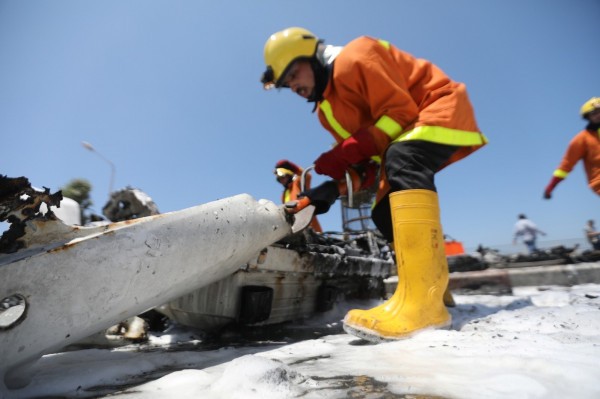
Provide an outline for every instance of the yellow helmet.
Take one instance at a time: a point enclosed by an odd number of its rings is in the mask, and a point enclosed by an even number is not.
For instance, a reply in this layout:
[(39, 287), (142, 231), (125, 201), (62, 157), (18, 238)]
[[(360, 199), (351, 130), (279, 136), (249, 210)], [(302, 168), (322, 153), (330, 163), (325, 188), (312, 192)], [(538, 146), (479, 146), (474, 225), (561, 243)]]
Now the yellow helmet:
[(267, 67), (261, 79), (265, 89), (269, 89), (275, 87), (280, 87), (282, 79), (293, 62), (300, 58), (312, 58), (315, 54), (320, 40), (311, 32), (303, 28), (295, 27), (291, 27), (275, 33), (270, 36), (265, 45), (264, 50), (264, 57)]
[(596, 110), (600, 109), (600, 97), (593, 97), (582, 105), (580, 112), (581, 116), (585, 118), (587, 114), (595, 110)]

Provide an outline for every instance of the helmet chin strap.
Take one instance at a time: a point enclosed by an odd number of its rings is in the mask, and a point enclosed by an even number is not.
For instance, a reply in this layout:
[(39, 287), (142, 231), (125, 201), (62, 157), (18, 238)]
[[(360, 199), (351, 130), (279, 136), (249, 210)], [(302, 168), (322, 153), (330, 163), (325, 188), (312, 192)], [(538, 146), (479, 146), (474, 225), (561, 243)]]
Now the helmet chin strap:
[(317, 103), (323, 99), (323, 93), (327, 85), (331, 71), (334, 64), (324, 65), (315, 57), (310, 59), (310, 63), (314, 76), (315, 81), (315, 85), (313, 91), (306, 101), (310, 102), (314, 102), (315, 106), (312, 112), (316, 110)]
[(327, 85), (333, 69), (333, 64), (335, 59), (343, 48), (342, 46), (325, 45), (321, 39), (318, 44), (315, 54), (311, 60), (311, 65), (315, 79), (315, 87), (308, 99), (308, 102), (314, 102), (315, 106), (312, 112), (315, 112), (316, 108), (316, 103), (323, 100), (323, 93)]

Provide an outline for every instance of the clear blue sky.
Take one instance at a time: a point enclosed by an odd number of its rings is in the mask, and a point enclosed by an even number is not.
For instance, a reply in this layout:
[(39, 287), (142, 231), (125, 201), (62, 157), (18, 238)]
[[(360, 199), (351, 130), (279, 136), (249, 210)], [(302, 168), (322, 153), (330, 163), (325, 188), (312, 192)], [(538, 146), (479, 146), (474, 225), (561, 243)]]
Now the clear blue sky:
[[(454, 79), (466, 83), (481, 128), (491, 142), (482, 150), (437, 174), (444, 231), (469, 246), (509, 243), (518, 213), (525, 213), (549, 234), (547, 239), (580, 238), (587, 218), (600, 219), (600, 200), (587, 186), (581, 163), (557, 188), (553, 200), (542, 200), (542, 193), (572, 136), (585, 126), (578, 109), (589, 97), (600, 96), (600, 2), (596, 0), (524, 0), (482, 1), (468, 0), (362, 1), (190, 1), (172, 0), (32, 1), (0, 0), (0, 132), (2, 139), (0, 174), (28, 177), (34, 186), (57, 190), (73, 178), (87, 178), (93, 185), (94, 208), (99, 214), (107, 198), (110, 178), (110, 165), (80, 145), (86, 140), (116, 165), (115, 189), (133, 185), (151, 195), (161, 212), (174, 211), (241, 193), (279, 202), (280, 186), (273, 180), (272, 169), (277, 159), (288, 158), (306, 167), (331, 144), (331, 136), (320, 127), (311, 105), (288, 91), (264, 92), (258, 80), (264, 68), (263, 46), (269, 34), (292, 25), (308, 28), (331, 44), (342, 45), (362, 34), (383, 38), (418, 57), (434, 61)], [(339, 230), (341, 217), (336, 206), (320, 219), (326, 230)]]

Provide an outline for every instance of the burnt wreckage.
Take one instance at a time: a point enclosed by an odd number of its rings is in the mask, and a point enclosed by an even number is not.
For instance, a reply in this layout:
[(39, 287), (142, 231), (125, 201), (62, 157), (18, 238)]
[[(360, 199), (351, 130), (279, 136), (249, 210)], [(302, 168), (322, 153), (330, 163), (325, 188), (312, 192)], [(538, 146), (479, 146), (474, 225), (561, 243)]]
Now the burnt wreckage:
[[(46, 353), (54, 353), (103, 331), (127, 318), (152, 310), (160, 311), (179, 324), (215, 331), (232, 323), (254, 326), (300, 319), (331, 308), (338, 297), (382, 297), (386, 294), (383, 280), (395, 269), (392, 255), (386, 243), (370, 231), (349, 234), (336, 238), (318, 235), (309, 230), (292, 233), (293, 218), (285, 212), (283, 206), (242, 194), (175, 212), (158, 214), (158, 210), (136, 209), (139, 204), (150, 205), (142, 194), (131, 189), (116, 193), (105, 213), (118, 214), (119, 222), (96, 223), (90, 226), (67, 225), (54, 215), (52, 207), (60, 207), (62, 193), (34, 190), (26, 178), (0, 177), (0, 221), (10, 222), (10, 228), (2, 233), (0, 259), (0, 371), (0, 392), (10, 398), (11, 388), (20, 388), (28, 383), (27, 366)], [(48, 209), (45, 213), (39, 212), (43, 205)], [(134, 216), (124, 215), (129, 209)]]

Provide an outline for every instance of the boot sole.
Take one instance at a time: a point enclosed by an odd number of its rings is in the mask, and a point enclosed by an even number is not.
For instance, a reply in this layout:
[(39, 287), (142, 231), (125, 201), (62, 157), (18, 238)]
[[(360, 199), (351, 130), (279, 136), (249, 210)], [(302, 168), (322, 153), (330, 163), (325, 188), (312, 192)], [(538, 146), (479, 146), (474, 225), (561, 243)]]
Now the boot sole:
[(345, 323), (343, 324), (343, 328), (345, 332), (349, 334), (373, 343), (377, 343), (392, 342), (411, 338), (416, 335), (422, 332), (432, 330), (447, 330), (451, 329), (452, 320), (447, 321), (449, 322), (436, 326), (435, 325), (426, 327), (401, 336), (393, 337), (385, 337), (378, 334), (371, 330), (359, 328), (354, 326), (351, 326)]

